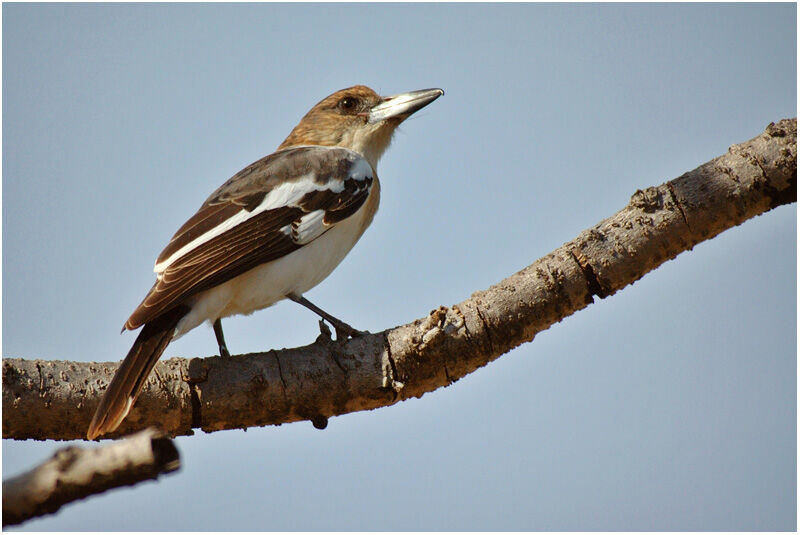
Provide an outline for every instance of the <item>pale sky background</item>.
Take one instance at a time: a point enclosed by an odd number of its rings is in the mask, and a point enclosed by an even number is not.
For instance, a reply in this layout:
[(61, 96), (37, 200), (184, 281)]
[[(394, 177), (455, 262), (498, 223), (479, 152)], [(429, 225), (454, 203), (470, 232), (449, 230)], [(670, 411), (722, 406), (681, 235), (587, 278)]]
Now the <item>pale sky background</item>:
[[(358, 328), (378, 331), (419, 318), (439, 305), (452, 305), (522, 268), (623, 207), (635, 190), (673, 179), (763, 131), (769, 122), (796, 115), (796, 6), (791, 4), (633, 5), (317, 5), (3, 5), (3, 357), (107, 361), (122, 359), (136, 336), (118, 330), (153, 282), (153, 261), (174, 232), (215, 188), (241, 168), (274, 150), (309, 107), (335, 90), (362, 82), (384, 94), (440, 86), (447, 93), (404, 125), (379, 166), (384, 196), (375, 222), (342, 265), (307, 297)], [(599, 301), (451, 387), (388, 408), (333, 418), (324, 432), (305, 423), (177, 438), (184, 468), (160, 481), (97, 496), (21, 527), (28, 530), (796, 530), (796, 204), (774, 210), (697, 247), (608, 299)], [(236, 354), (305, 344), (318, 335), (316, 316), (291, 302), (225, 324), (229, 348)], [(40, 463), (65, 443), (2, 441), (3, 478)], [(213, 355), (217, 350), (212, 330), (204, 325), (168, 347), (164, 357)]]

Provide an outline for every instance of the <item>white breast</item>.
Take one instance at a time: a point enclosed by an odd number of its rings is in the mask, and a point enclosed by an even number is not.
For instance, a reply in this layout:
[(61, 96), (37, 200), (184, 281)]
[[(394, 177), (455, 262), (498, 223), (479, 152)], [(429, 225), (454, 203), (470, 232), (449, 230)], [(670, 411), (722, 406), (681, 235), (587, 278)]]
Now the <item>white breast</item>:
[(190, 300), (191, 311), (181, 320), (176, 328), (175, 339), (204, 322), (239, 314), (247, 314), (268, 307), (285, 298), (289, 293), (302, 294), (323, 281), (351, 250), (371, 222), (379, 203), (380, 187), (376, 176), (369, 197), (360, 210), (319, 237), (301, 248), (281, 258), (254, 268), (220, 285), (200, 293)]

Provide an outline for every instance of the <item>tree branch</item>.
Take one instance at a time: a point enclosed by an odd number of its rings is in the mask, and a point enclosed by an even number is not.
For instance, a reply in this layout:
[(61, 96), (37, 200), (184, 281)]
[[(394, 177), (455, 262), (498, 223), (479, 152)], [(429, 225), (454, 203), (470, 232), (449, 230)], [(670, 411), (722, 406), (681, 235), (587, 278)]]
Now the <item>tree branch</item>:
[(31, 518), (56, 512), (63, 505), (116, 487), (132, 485), (150, 479), (156, 479), (160, 474), (175, 471), (180, 467), (179, 454), (172, 441), (153, 429), (149, 429), (100, 447), (88, 449), (76, 447), (62, 448), (55, 453), (52, 458), (30, 471), (4, 481), (2, 486), (3, 500), (3, 526), (18, 524)]
[[(440, 306), (425, 317), (403, 326), (340, 343), (321, 336), (312, 346), (226, 358), (173, 358), (159, 363), (117, 436), (154, 424), (172, 435), (191, 434), (194, 427), (209, 431), (309, 420), (321, 428), (330, 416), (385, 406), (446, 386), (519, 345), (532, 340), (534, 335), (593, 302), (593, 296), (606, 298), (692, 246), (780, 205), (797, 202), (797, 131), (796, 118), (769, 125), (764, 133), (749, 141), (731, 147), (727, 153), (667, 183), (635, 192), (625, 208), (514, 275), (452, 307)], [(74, 439), (83, 437), (92, 414), (118, 364), (3, 359), (3, 438)]]

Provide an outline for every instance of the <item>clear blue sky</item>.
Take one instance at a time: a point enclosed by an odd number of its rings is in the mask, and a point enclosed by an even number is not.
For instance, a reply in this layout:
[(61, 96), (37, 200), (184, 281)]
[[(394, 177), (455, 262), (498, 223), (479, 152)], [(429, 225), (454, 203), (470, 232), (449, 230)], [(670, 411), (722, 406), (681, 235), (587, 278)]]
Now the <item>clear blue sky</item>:
[[(135, 337), (118, 330), (153, 282), (153, 261), (175, 231), (216, 187), (245, 165), (271, 152), (312, 105), (335, 90), (362, 82), (384, 94), (440, 86), (447, 94), (405, 124), (379, 166), (384, 198), (375, 222), (338, 270), (307, 297), (359, 328), (376, 331), (411, 321), (441, 304), (451, 305), (513, 273), (623, 207), (635, 190), (670, 180), (761, 132), (769, 122), (796, 115), (796, 6), (792, 4), (596, 5), (369, 5), (133, 5), (3, 4), (3, 357), (108, 361), (122, 359)], [(104, 494), (22, 527), (28, 530), (795, 530), (796, 521), (796, 204), (774, 210), (687, 252), (621, 292), (559, 323), (527, 344), (446, 389), (384, 409), (334, 418), (323, 432), (306, 423), (181, 437), (182, 472), (159, 482)], [(291, 302), (226, 322), (230, 351), (240, 353), (307, 344), (318, 334), (315, 316)], [(65, 444), (3, 441), (3, 478), (31, 467)], [(215, 354), (213, 331), (204, 325), (167, 348), (165, 357)]]

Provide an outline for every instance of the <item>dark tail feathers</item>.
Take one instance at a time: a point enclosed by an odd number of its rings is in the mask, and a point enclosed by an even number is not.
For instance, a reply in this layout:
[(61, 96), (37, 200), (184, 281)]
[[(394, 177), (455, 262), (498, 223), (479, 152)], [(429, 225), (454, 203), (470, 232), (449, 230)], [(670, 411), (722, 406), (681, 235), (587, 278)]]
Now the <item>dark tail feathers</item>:
[(139, 394), (144, 383), (151, 371), (173, 337), (175, 328), (180, 320), (190, 309), (185, 306), (180, 306), (166, 312), (152, 321), (146, 323), (123, 362), (118, 369), (96, 411), (87, 432), (87, 439), (92, 440), (98, 436), (115, 430), (126, 416)]

